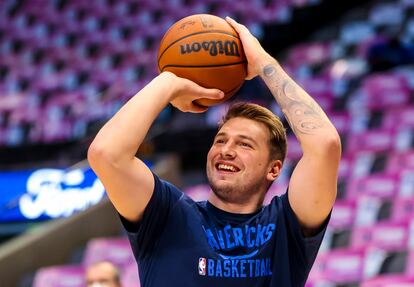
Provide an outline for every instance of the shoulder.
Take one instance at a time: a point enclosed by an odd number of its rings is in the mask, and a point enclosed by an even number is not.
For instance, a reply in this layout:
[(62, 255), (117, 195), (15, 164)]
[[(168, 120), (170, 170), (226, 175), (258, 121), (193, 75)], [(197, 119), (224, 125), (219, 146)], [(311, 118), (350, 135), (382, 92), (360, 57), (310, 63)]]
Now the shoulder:
[(281, 195), (275, 196), (274, 196), (268, 205), (264, 206), (264, 211), (268, 213), (274, 214), (275, 213), (280, 213), (289, 208), (289, 203), (287, 193), (287, 192)]
[(163, 198), (168, 197), (169, 199), (176, 200), (182, 197), (184, 194), (178, 187), (171, 183), (167, 181), (162, 179), (157, 175), (153, 173), (154, 179), (154, 190), (153, 197), (159, 197)]

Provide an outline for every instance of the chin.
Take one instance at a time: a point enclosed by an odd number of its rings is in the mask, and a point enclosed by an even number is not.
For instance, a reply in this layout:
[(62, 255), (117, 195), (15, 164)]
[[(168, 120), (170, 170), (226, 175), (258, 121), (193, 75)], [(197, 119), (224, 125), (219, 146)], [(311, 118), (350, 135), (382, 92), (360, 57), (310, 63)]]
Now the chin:
[(227, 194), (232, 193), (232, 191), (236, 188), (238, 188), (235, 185), (229, 182), (224, 182), (226, 181), (218, 179), (214, 180), (211, 180), (209, 177), (209, 184), (214, 193), (219, 194)]
[(267, 184), (262, 181), (250, 182), (245, 182), (241, 185), (239, 181), (233, 182), (229, 182), (224, 180), (216, 179), (218, 178), (213, 179), (208, 176), (209, 183), (212, 190), (217, 197), (223, 201), (237, 203), (244, 203), (256, 197), (258, 193), (262, 193), (264, 190), (268, 190), (263, 186)]

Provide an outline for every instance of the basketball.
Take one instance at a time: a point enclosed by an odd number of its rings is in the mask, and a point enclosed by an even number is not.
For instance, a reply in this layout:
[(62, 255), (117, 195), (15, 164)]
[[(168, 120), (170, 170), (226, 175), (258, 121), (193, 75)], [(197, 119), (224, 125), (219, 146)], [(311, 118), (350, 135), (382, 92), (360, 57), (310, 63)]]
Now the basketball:
[(241, 42), (236, 31), (223, 19), (214, 15), (204, 14), (197, 14), (183, 18), (172, 25), (162, 38), (158, 52), (158, 72), (170, 71), (180, 77), (189, 79), (206, 88), (216, 88), (222, 90), (225, 94), (224, 98), (218, 101), (209, 99), (200, 99), (195, 102), (202, 106), (210, 106), (218, 104), (227, 100), (237, 92), (244, 82), (247, 71), (247, 63)]

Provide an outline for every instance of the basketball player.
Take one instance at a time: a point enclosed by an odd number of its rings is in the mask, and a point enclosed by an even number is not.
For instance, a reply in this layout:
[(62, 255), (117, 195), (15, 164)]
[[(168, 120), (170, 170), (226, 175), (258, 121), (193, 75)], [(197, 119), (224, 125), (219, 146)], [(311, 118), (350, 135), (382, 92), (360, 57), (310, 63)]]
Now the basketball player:
[(260, 76), (270, 90), (284, 114), (301, 145), (303, 154), (291, 177), (287, 193), (273, 199), (270, 205), (263, 206), (263, 199), (269, 187), (280, 174), (286, 151), (286, 135), (280, 120), (268, 110), (257, 105), (244, 103), (233, 106), (223, 120), (207, 157), (207, 174), (212, 192), (207, 202), (195, 202), (171, 184), (158, 178), (135, 155), (153, 121), (169, 102), (183, 112), (204, 112), (206, 108), (194, 105), (193, 101), (200, 98), (219, 99), (223, 97), (222, 91), (203, 88), (190, 81), (164, 71), (136, 95), (102, 128), (89, 148), (88, 157), (90, 164), (105, 186), (110, 198), (120, 215), (139, 266), (141, 284), (146, 287), (177, 286), (239, 286), (303, 286), (319, 249), (336, 196), (337, 176), (341, 150), (340, 139), (336, 130), (317, 103), (285, 73), (276, 60), (269, 55), (247, 28), (231, 19), (226, 19), (239, 34), (248, 62), (248, 79)]

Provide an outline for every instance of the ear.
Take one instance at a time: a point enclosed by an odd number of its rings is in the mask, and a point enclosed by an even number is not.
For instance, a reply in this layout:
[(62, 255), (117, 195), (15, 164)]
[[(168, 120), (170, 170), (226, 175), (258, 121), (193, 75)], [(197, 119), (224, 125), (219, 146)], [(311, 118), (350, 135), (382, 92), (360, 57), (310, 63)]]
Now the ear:
[(266, 177), (269, 181), (274, 181), (280, 174), (282, 166), (282, 161), (280, 160), (272, 160), (269, 165), (269, 169), (267, 174)]

